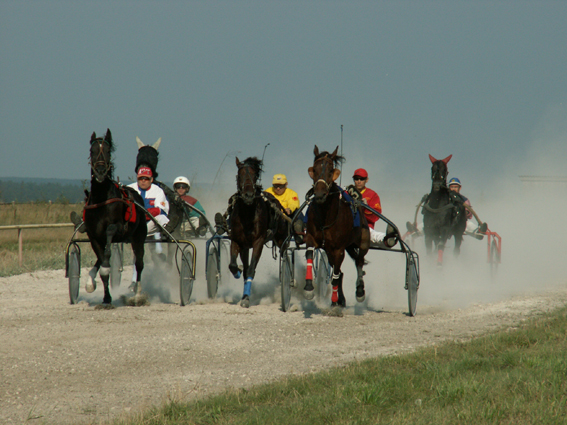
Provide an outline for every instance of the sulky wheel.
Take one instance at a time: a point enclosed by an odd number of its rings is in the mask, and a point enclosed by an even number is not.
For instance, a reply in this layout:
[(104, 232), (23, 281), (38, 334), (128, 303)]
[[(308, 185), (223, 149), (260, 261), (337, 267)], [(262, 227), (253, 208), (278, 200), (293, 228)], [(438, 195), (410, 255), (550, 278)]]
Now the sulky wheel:
[(325, 252), (321, 250), (319, 256), (318, 262), (318, 266), (316, 272), (316, 285), (319, 298), (322, 300), (326, 299), (328, 293), (330, 278), (330, 265), (327, 256)]
[(419, 280), (416, 261), (414, 254), (410, 252), (407, 257), (406, 268), (406, 288), (408, 292), (408, 297), (409, 315), (413, 317), (416, 315), (417, 298), (417, 294), (419, 286)]
[(180, 302), (182, 307), (189, 304), (193, 287), (194, 275), (191, 264), (190, 259), (185, 252), (182, 252), (181, 257), (180, 280)]
[(110, 280), (111, 288), (116, 288), (120, 287), (123, 268), (123, 243), (113, 243), (111, 246), (111, 250), (110, 267), (111, 265)]
[(207, 285), (208, 297), (212, 299), (216, 298), (219, 284), (221, 283), (220, 264), (220, 259), (219, 254), (216, 247), (212, 247), (209, 251), (207, 259), (207, 268), (206, 273)]
[(80, 283), (80, 253), (78, 248), (76, 245), (72, 245), (69, 250), (68, 255), (68, 269), (67, 273), (69, 282), (69, 286), (70, 304), (76, 304), (78, 299)]
[(292, 265), (291, 261), (290, 256), (285, 250), (283, 254), (280, 259), (280, 272), (281, 294), (281, 300), (282, 310), (285, 312), (289, 311), (291, 303), (291, 288), (293, 284), (293, 280)]

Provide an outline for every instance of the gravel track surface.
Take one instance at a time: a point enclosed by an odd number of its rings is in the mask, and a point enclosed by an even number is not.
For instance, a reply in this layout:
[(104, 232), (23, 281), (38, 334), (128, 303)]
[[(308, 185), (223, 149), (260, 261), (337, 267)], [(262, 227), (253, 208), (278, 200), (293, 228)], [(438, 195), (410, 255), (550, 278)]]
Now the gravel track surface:
[[(208, 302), (196, 283), (197, 301), (186, 307), (179, 307), (174, 283), (170, 295), (153, 294), (151, 305), (144, 307), (125, 307), (118, 294), (114, 294), (116, 308), (111, 310), (96, 309), (102, 298), (102, 289), (86, 295), (82, 286), (78, 305), (69, 305), (68, 286), (62, 270), (39, 272), (0, 279), (0, 424), (36, 423), (61, 424), (97, 423), (174, 398), (202, 397), (232, 387), (236, 388), (275, 380), (289, 374), (304, 374), (375, 356), (393, 355), (449, 340), (464, 340), (494, 329), (516, 325), (522, 320), (566, 303), (567, 290), (563, 287), (507, 296), (501, 293), (501, 300), (476, 302), (464, 292), (458, 292), (473, 303), (462, 308), (427, 301), (430, 296), (422, 287), (424, 303), (418, 303), (418, 315), (412, 318), (407, 315), (404, 290), (399, 290), (398, 300), (385, 296), (386, 306), (367, 304), (346, 308), (342, 318), (328, 316), (325, 304), (308, 303), (295, 298), (295, 311), (283, 313), (280, 308), (277, 285), (262, 298), (252, 299), (252, 308), (244, 309), (237, 304), (239, 289), (223, 294), (214, 302)], [(347, 302), (354, 303), (354, 290), (345, 288)], [(121, 291), (125, 295), (128, 277), (124, 271)], [(369, 297), (376, 297), (378, 291), (369, 291)]]

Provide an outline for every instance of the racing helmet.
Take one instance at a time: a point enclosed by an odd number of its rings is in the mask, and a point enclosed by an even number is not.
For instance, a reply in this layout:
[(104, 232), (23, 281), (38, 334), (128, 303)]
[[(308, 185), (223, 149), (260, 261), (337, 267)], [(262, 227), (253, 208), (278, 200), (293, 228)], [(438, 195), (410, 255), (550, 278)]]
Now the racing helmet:
[(455, 177), (454, 177), (450, 179), (448, 183), (448, 186), (454, 185), (458, 185), (458, 186), (462, 187), (461, 183), (459, 179)]
[(180, 176), (176, 178), (173, 183), (174, 188), (175, 190), (176, 185), (179, 184), (186, 184), (190, 190), (191, 185), (189, 180), (188, 178), (183, 176)]

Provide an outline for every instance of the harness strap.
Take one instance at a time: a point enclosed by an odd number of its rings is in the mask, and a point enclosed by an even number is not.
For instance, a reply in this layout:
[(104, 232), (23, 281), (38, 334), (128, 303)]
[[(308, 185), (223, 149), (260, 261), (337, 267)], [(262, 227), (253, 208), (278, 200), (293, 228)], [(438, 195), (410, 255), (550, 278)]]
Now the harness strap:
[(452, 202), (440, 208), (435, 209), (430, 207), (429, 204), (429, 203), (423, 205), (423, 208), (427, 210), (428, 211), (435, 213), (438, 213), (443, 211), (454, 207), (454, 205)]

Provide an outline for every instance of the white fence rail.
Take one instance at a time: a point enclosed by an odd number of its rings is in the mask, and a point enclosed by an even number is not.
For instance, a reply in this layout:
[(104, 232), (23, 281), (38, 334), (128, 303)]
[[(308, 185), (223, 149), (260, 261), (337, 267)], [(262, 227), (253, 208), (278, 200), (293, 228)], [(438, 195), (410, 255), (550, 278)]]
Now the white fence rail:
[(0, 230), (18, 230), (18, 253), (19, 265), (22, 266), (23, 260), (23, 229), (54, 228), (73, 227), (75, 225), (71, 223), (61, 223), (57, 224), (36, 224), (18, 225), (14, 225), (0, 226)]

